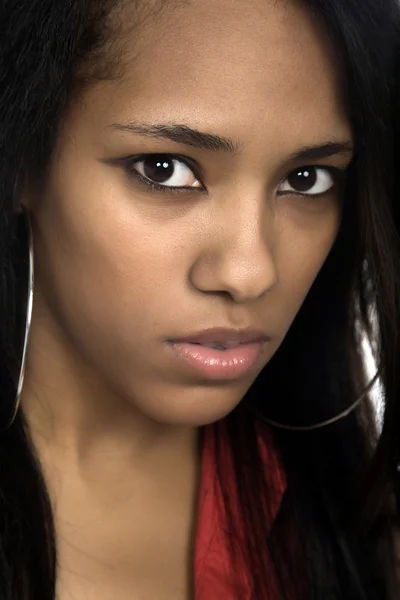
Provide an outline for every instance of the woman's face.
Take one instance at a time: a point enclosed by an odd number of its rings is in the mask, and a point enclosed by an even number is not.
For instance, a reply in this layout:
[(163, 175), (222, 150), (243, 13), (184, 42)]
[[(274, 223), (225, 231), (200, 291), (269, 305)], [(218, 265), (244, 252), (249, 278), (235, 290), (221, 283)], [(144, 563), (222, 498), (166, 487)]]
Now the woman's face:
[[(340, 172), (351, 162), (351, 131), (345, 109), (338, 70), (325, 31), (296, 3), (271, 0), (195, 0), (182, 3), (171, 2), (144, 23), (124, 48), (123, 77), (95, 85), (73, 102), (64, 122), (41, 195), (26, 196), (34, 227), (36, 286), (28, 379), (42, 390), (107, 401), (121, 402), (160, 423), (200, 425), (219, 419), (235, 407), (279, 347), (335, 240), (340, 222)], [(202, 375), (177, 358), (165, 340), (179, 338), (210, 327), (260, 328), (269, 336), (255, 365), (241, 377), (214, 380)], [(151, 181), (161, 184), (161, 189), (151, 188)]]

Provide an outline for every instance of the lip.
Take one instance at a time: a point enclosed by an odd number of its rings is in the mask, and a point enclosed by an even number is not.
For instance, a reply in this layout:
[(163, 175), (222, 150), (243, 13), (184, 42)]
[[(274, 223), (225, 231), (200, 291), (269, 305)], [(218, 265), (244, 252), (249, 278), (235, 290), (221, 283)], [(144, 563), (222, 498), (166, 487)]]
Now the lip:
[(240, 343), (233, 347), (223, 350), (214, 349), (207, 345), (190, 342), (172, 342), (165, 344), (168, 348), (178, 359), (183, 368), (204, 379), (213, 380), (236, 380), (251, 372), (257, 367), (264, 345), (262, 342), (256, 342)]
[(270, 337), (263, 330), (252, 328), (237, 329), (229, 328), (213, 327), (215, 328), (209, 328), (202, 331), (194, 332), (184, 336), (175, 338), (168, 339), (167, 341), (171, 343), (183, 343), (206, 344), (220, 344), (229, 348), (233, 348), (241, 344), (256, 343), (262, 343), (270, 340)]

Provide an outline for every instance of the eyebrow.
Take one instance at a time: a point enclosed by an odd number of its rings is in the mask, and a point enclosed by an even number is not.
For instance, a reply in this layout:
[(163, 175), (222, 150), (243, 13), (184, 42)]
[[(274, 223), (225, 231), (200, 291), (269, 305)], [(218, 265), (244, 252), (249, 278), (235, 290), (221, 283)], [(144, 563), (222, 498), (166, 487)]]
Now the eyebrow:
[(315, 160), (327, 158), (334, 156), (341, 155), (352, 154), (354, 150), (353, 143), (349, 140), (344, 141), (333, 141), (327, 142), (321, 145), (311, 146), (305, 147), (294, 153), (289, 157), (289, 160)]
[[(108, 127), (116, 130), (129, 132), (135, 134), (158, 139), (163, 139), (189, 146), (202, 150), (206, 150), (216, 152), (222, 152), (234, 155), (239, 152), (242, 145), (232, 139), (221, 136), (200, 131), (181, 124), (155, 124), (137, 123), (132, 121), (122, 124), (114, 123)], [(344, 154), (349, 154), (353, 152), (353, 146), (351, 140), (338, 141), (332, 140), (319, 145), (315, 145), (304, 147), (290, 155), (289, 160), (293, 161), (298, 160), (316, 160)]]
[(203, 150), (228, 153), (233, 155), (237, 153), (241, 145), (232, 140), (221, 136), (202, 132), (180, 124), (145, 124), (130, 122), (123, 124), (112, 124), (110, 127), (114, 129), (130, 132), (136, 134), (159, 139), (166, 139), (178, 143), (194, 147)]

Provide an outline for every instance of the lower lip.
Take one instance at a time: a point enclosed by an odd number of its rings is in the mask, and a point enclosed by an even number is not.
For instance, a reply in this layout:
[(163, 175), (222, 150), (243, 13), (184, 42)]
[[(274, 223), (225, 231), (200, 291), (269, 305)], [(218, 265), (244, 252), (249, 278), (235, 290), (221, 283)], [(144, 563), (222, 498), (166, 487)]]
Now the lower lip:
[(258, 342), (242, 344), (236, 347), (225, 350), (217, 350), (203, 345), (183, 342), (168, 342), (168, 346), (173, 349), (177, 357), (183, 361), (192, 369), (204, 377), (213, 380), (236, 379), (246, 374), (256, 363), (261, 353), (262, 343)]

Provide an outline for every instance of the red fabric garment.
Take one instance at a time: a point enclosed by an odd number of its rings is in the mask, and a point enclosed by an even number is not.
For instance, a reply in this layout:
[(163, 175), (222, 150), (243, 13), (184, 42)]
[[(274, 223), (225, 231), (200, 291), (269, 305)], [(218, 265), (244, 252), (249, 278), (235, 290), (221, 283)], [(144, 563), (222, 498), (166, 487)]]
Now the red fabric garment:
[[(233, 588), (234, 579), (227, 538), (224, 528), (225, 513), (222, 502), (222, 497), (216, 474), (216, 469), (214, 439), (214, 424), (204, 427), (201, 480), (199, 497), (194, 564), (195, 600), (252, 600), (252, 590), (251, 583), (244, 563), (240, 573), (234, 572), (240, 577), (241, 589)], [(277, 514), (287, 484), (283, 467), (273, 441), (269, 428), (262, 426), (260, 430), (258, 442), (264, 462), (268, 462), (268, 475), (273, 491), (273, 498), (271, 499), (272, 517), (271, 526)], [(224, 473), (229, 473), (232, 466), (229, 459), (229, 446), (223, 435), (222, 446), (224, 451)], [(219, 426), (219, 435), (223, 434), (224, 429)], [(257, 600), (270, 600), (269, 597)]]

